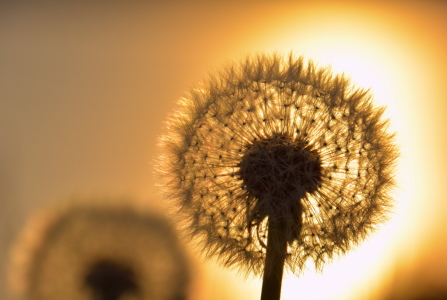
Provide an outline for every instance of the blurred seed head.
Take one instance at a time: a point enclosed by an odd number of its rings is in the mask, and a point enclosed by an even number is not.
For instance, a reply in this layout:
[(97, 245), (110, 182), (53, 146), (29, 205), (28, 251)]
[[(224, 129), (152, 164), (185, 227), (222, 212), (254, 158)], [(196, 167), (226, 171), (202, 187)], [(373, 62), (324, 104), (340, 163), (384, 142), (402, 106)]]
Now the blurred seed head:
[(108, 300), (153, 299), (174, 300), (187, 299), (189, 276), (186, 258), (173, 228), (165, 218), (159, 214), (125, 204), (89, 201), (46, 210), (31, 219), (24, 232), (12, 251), (11, 280), (16, 290), (31, 300), (84, 300)]
[(185, 226), (191, 235), (199, 237), (201, 249), (211, 256), (217, 256), (225, 266), (239, 266), (243, 270), (262, 273), (266, 252), (267, 236), (267, 219), (273, 218), (285, 224), (284, 234), (288, 242), (286, 265), (297, 274), (309, 258), (319, 268), (336, 254), (342, 254), (361, 241), (380, 223), (386, 219), (386, 214), (392, 204), (390, 191), (394, 185), (393, 173), (398, 152), (394, 143), (394, 136), (388, 132), (388, 121), (382, 118), (384, 108), (373, 107), (369, 91), (353, 87), (347, 78), (339, 75), (332, 75), (328, 69), (318, 68), (311, 62), (305, 63), (303, 58), (257, 55), (230, 66), (190, 91), (189, 95), (180, 101), (178, 111), (170, 116), (167, 122), (167, 133), (160, 142), (164, 151), (159, 160), (158, 169), (164, 180), (166, 197), (175, 199), (180, 208), (181, 217), (186, 220)]

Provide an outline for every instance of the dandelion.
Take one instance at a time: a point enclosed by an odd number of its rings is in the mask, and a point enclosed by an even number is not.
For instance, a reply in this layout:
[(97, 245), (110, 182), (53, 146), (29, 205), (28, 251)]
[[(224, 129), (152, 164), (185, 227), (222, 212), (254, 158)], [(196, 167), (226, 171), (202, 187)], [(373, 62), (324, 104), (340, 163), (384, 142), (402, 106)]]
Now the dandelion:
[(382, 118), (384, 108), (374, 108), (368, 91), (353, 87), (345, 77), (332, 75), (328, 69), (317, 68), (312, 62), (305, 63), (303, 58), (258, 55), (231, 66), (191, 91), (188, 97), (181, 100), (179, 110), (169, 118), (167, 125), (168, 133), (161, 141), (164, 153), (159, 162), (159, 169), (166, 180), (166, 197), (176, 199), (190, 235), (200, 237), (200, 246), (208, 256), (215, 256), (226, 266), (235, 266), (264, 276), (262, 299), (279, 299), (283, 266), (298, 274), (307, 260), (313, 260), (318, 270), (336, 254), (342, 254), (361, 241), (384, 219), (392, 203), (389, 193), (394, 184), (393, 173), (397, 153), (393, 134), (387, 133), (388, 121)]
[(12, 282), (17, 290), (30, 300), (133, 300), (142, 299), (178, 300), (186, 299), (187, 294), (188, 272), (185, 257), (178, 242), (176, 233), (167, 221), (161, 215), (122, 205), (86, 204), (78, 203), (63, 208), (48, 210), (32, 219), (14, 249), (12, 267)]

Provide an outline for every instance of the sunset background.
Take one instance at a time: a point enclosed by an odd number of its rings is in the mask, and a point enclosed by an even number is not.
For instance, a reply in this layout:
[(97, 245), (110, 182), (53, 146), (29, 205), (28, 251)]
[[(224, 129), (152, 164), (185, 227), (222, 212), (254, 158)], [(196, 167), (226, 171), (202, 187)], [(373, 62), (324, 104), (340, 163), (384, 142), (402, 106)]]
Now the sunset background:
[[(42, 1), (0, 2), (0, 299), (15, 299), (7, 284), (7, 266), (10, 247), (31, 213), (54, 202), (72, 197), (109, 196), (128, 196), (164, 209), (155, 180), (152, 163), (157, 154), (156, 143), (167, 115), (175, 109), (175, 102), (210, 72), (247, 54), (259, 52), (295, 53), (312, 59), (321, 66), (331, 65), (334, 72), (347, 74), (357, 86), (370, 88), (377, 105), (387, 105), (386, 116), (391, 119), (391, 129), (396, 132), (401, 154), (397, 171), (399, 187), (394, 192), (396, 203), (391, 219), (353, 251), (327, 265), (321, 274), (310, 268), (298, 277), (288, 273), (283, 283), (282, 300), (365, 299), (411, 299), (404, 292), (415, 295), (421, 291), (447, 290), (447, 137), (447, 1), (283, 1), (166, 1), (162, 4), (135, 1)], [(194, 265), (193, 299), (236, 299), (259, 300), (261, 282), (260, 278), (246, 278), (195, 255), (191, 258)]]

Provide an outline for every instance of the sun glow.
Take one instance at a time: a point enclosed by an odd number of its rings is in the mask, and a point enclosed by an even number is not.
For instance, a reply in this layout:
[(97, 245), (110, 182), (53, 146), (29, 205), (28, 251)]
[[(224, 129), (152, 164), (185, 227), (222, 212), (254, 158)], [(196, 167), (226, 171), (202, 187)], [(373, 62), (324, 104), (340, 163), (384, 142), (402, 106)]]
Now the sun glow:
[(396, 201), (390, 220), (353, 251), (326, 266), (321, 274), (315, 271), (311, 266), (298, 277), (290, 273), (283, 279), (282, 300), (305, 299), (358, 299), (359, 295), (372, 297), (378, 294), (377, 289), (390, 278), (399, 246), (411, 235), (422, 235), (423, 227), (410, 222), (411, 218), (422, 207), (414, 203), (415, 195), (420, 193), (414, 183), (417, 164), (410, 161), (418, 155), (419, 150), (411, 142), (415, 134), (421, 134), (421, 130), (410, 118), (417, 113), (416, 105), (407, 105), (421, 96), (420, 82), (422, 78), (427, 78), (432, 69), (424, 65), (421, 56), (424, 36), (410, 36), (409, 20), (402, 19), (373, 7), (336, 8), (332, 6), (320, 7), (301, 7), (297, 10), (289, 9), (283, 14), (275, 29), (270, 29), (271, 38), (262, 44), (260, 51), (292, 52), (313, 60), (320, 66), (330, 66), (333, 73), (342, 73), (349, 77), (354, 86), (368, 88), (376, 105), (383, 105), (387, 107), (385, 116), (390, 119), (391, 130), (397, 132), (397, 138), (402, 155), (397, 170), (399, 187), (394, 193)]

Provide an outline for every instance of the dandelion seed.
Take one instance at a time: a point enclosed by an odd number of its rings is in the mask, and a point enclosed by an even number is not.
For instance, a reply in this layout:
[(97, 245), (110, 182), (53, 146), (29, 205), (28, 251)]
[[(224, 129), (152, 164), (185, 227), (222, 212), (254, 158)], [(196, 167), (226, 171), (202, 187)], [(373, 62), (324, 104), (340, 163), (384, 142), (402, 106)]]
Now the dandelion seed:
[[(389, 193), (394, 184), (393, 173), (397, 152), (393, 135), (387, 132), (388, 122), (382, 118), (383, 108), (375, 108), (367, 91), (353, 87), (345, 77), (331, 75), (327, 69), (318, 69), (312, 62), (306, 63), (300, 58), (259, 55), (236, 64), (213, 76), (199, 88), (192, 89), (188, 97), (181, 100), (179, 110), (169, 118), (167, 125), (169, 132), (161, 141), (165, 151), (160, 159), (159, 168), (165, 180), (167, 197), (176, 199), (190, 234), (201, 239), (200, 245), (208, 256), (216, 256), (226, 266), (235, 266), (264, 276), (264, 287), (267, 279), (277, 282), (268, 284), (269, 289), (280, 289), (283, 265), (296, 273), (300, 273), (307, 259), (313, 260), (319, 269), (336, 254), (342, 254), (361, 241), (384, 219), (392, 203)], [(266, 295), (263, 286), (263, 299), (277, 299)]]
[(31, 220), (29, 225), (13, 251), (12, 274), (12, 284), (29, 300), (102, 300), (143, 299), (178, 300), (187, 298), (188, 272), (185, 258), (173, 229), (164, 218), (159, 215), (121, 204), (87, 204), (77, 203), (63, 208), (48, 210)]

